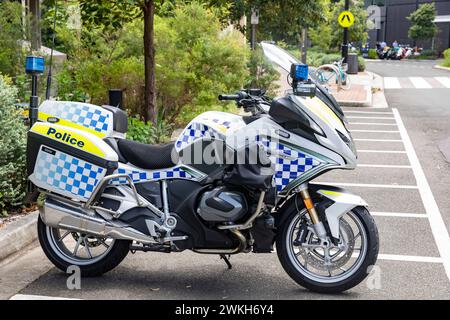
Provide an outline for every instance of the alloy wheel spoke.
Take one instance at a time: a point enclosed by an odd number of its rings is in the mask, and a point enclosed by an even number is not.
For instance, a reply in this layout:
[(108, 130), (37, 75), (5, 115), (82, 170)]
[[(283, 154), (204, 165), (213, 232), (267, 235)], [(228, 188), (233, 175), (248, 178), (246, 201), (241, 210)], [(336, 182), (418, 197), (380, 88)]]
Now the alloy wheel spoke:
[(94, 258), (93, 257), (90, 249), (89, 246), (88, 241), (87, 243), (86, 238), (84, 238), (83, 243), (84, 241), (84, 246), (87, 252), (90, 259)]
[(77, 255), (78, 250), (80, 245), (81, 245), (83, 238), (84, 237), (80, 236), (79, 237), (76, 244), (73, 252), (73, 256), (76, 257)]
[(69, 231), (67, 231), (56, 241), (60, 242), (64, 240), (71, 232)]

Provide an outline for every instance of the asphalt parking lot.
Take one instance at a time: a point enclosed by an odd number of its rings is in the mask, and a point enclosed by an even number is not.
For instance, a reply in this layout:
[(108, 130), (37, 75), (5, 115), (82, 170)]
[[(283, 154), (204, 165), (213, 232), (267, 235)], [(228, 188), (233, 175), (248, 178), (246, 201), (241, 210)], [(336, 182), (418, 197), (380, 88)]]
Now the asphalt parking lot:
[(38, 296), (80, 299), (230, 299), (450, 299), (450, 290), (448, 256), (441, 254), (448, 244), (442, 234), (447, 232), (401, 117), (397, 109), (366, 109), (345, 108), (360, 156), (360, 166), (354, 171), (334, 171), (320, 177), (319, 181), (345, 187), (360, 195), (369, 203), (371, 212), (375, 217), (380, 233), (380, 252), (376, 277), (341, 295), (327, 296), (312, 293), (300, 287), (289, 278), (279, 264), (276, 253), (259, 255), (251, 254), (232, 257), (233, 269), (227, 270), (225, 263), (216, 256), (203, 256), (188, 252), (168, 255), (155, 253), (130, 255), (119, 267), (102, 277), (82, 280), (81, 290), (68, 290), (66, 285), (67, 275), (53, 269), (12, 298), (16, 299)]
[[(450, 73), (433, 70), (431, 62), (414, 62), (404, 61), (368, 63), (369, 70), (380, 74), (390, 86), (385, 92), (389, 107), (384, 109), (362, 108), (344, 108), (359, 154), (359, 167), (353, 171), (333, 171), (319, 178), (317, 182), (342, 186), (363, 197), (367, 202), (378, 226), (380, 237), (380, 253), (375, 272), (370, 278), (348, 292), (334, 296), (314, 294), (300, 287), (288, 277), (278, 261), (276, 254), (243, 254), (232, 257), (233, 270), (228, 270), (224, 262), (217, 256), (208, 256), (185, 252), (180, 254), (138, 253), (128, 256), (119, 267), (100, 278), (81, 279), (81, 290), (68, 290), (66, 283), (68, 275), (52, 268), (40, 248), (32, 249), (30, 253), (21, 257), (7, 268), (12, 275), (7, 280), (0, 274), (0, 297), (17, 299), (44, 298), (95, 299), (168, 299), (175, 300), (216, 299), (220, 300), (275, 299), (450, 299), (450, 242), (448, 230), (450, 226), (450, 200), (449, 196), (450, 167), (437, 147), (440, 141), (449, 137), (450, 110), (447, 105), (450, 90), (443, 78), (450, 78)], [(25, 287), (21, 283), (32, 283)]]

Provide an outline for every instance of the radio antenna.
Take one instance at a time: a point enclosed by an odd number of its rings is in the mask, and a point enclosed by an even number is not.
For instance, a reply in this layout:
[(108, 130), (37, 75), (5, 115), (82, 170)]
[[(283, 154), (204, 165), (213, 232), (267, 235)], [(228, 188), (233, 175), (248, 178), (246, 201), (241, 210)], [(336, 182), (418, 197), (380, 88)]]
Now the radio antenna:
[(53, 25), (52, 44), (50, 57), (49, 64), (49, 68), (47, 80), (46, 91), (46, 100), (50, 100), (50, 94), (52, 82), (52, 75), (53, 59), (55, 43), (56, 33), (56, 26), (58, 9), (57, 4), (57, 0), (53, 0), (55, 1), (54, 6), (54, 18)]

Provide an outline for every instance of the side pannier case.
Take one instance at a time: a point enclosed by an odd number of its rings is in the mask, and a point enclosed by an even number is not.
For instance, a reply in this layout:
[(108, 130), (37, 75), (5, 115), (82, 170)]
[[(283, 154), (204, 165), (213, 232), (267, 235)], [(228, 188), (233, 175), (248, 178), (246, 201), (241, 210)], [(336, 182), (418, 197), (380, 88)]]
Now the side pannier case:
[(27, 164), (31, 182), (39, 188), (60, 195), (83, 202), (88, 200), (100, 182), (105, 176), (113, 173), (118, 166), (118, 155), (103, 139), (114, 135), (114, 113), (101, 107), (79, 103), (58, 103), (47, 101), (39, 109), (39, 121), (31, 129), (28, 134)]

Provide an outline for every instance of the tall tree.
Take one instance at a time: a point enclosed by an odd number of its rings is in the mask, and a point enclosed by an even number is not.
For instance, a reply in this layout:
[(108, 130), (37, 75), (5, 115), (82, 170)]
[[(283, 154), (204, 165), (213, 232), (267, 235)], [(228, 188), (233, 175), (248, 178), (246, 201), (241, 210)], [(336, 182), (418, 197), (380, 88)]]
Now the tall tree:
[(431, 39), (435, 37), (438, 32), (438, 28), (434, 22), (436, 15), (435, 3), (425, 3), (427, 4), (422, 4), (419, 8), (408, 16), (408, 18), (411, 22), (411, 26), (408, 33), (409, 37), (413, 39), (414, 41), (421, 40)]
[[(144, 36), (145, 84), (144, 104), (140, 113), (144, 120), (156, 123), (158, 112), (156, 102), (156, 89), (154, 33), (154, 22), (155, 14), (170, 15), (178, 2), (193, 2), (186, 0), (98, 0), (94, 1), (90, 0), (79, 0), (81, 8), (81, 13), (83, 22), (93, 26), (109, 29), (120, 30), (126, 23), (138, 18), (143, 18), (144, 22)], [(197, 1), (205, 4), (210, 7), (216, 8), (221, 11), (224, 18), (228, 15), (228, 7), (232, 6), (234, 1), (222, 0), (206, 0), (202, 1)]]
[(154, 29), (154, 18), (156, 7), (164, 4), (165, 0), (99, 0), (95, 1), (89, 0), (80, 0), (81, 12), (82, 18), (84, 23), (101, 27), (105, 29), (121, 29), (127, 23), (137, 18), (144, 18), (144, 35), (143, 39), (144, 43), (145, 79), (145, 95), (143, 108), (140, 113), (143, 118), (147, 121), (156, 122), (157, 118), (155, 68)]

